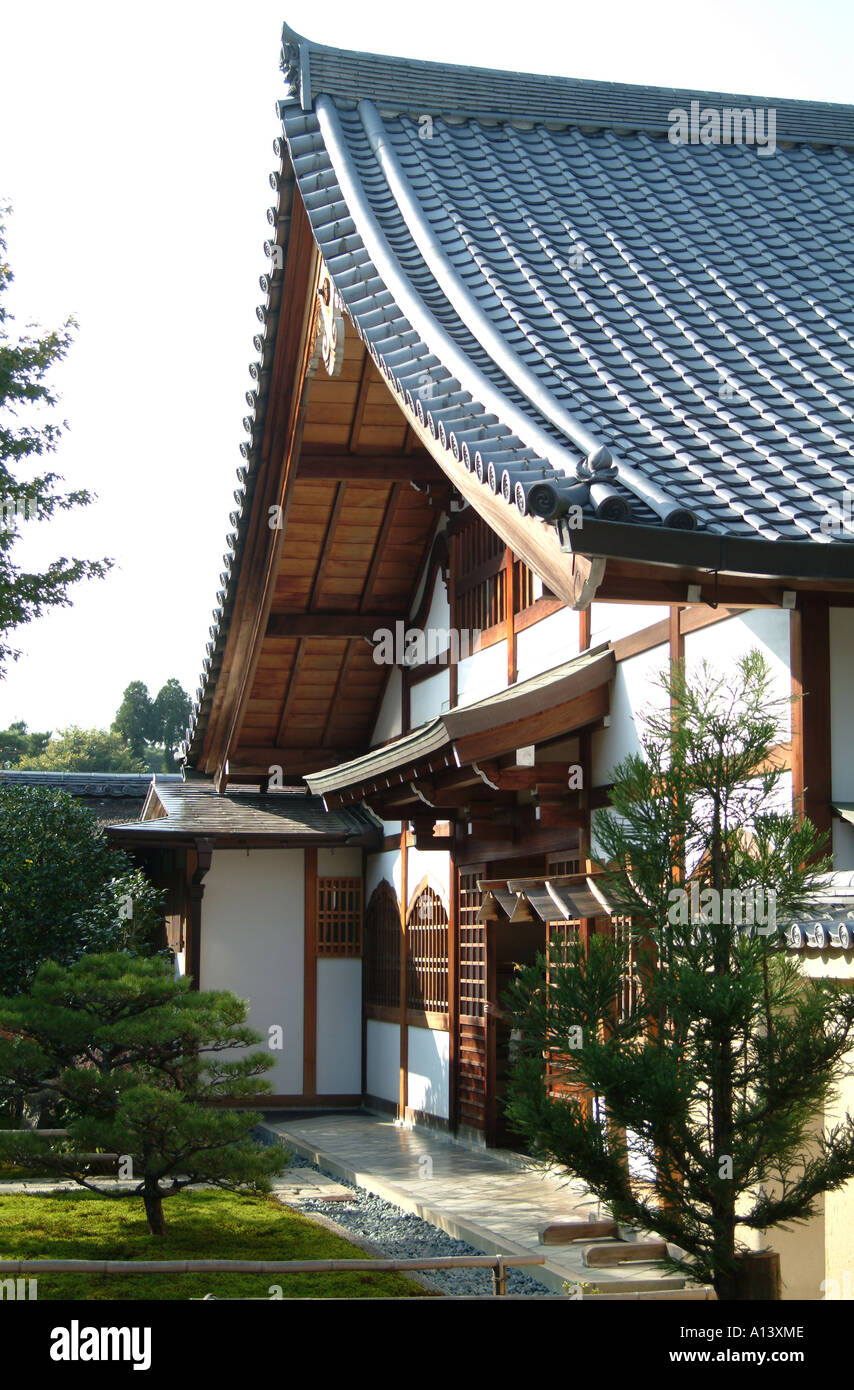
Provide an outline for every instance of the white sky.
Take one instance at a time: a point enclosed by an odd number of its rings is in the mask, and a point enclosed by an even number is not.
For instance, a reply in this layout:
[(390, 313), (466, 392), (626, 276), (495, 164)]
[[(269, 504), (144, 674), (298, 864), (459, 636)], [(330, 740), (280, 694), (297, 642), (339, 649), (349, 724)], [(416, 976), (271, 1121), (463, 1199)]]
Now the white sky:
[(21, 717), (34, 729), (109, 725), (129, 680), (144, 679), (153, 694), (170, 675), (195, 692), (217, 588), (239, 453), (261, 273), (277, 122), (273, 104), (284, 92), (278, 65), (281, 20), (321, 43), (406, 56), (655, 85), (853, 102), (854, 5), (848, 0), (726, 0), (691, 7), (682, 0), (613, 0), (595, 5), (532, 0), (510, 5), (454, 0), (309, 4), (299, 0), (129, 5), (31, 0), (5, 7), (0, 24), (0, 194), (15, 206), (7, 236), (15, 282), (8, 298), (19, 328), (32, 319), (52, 327), (73, 312), (81, 325), (69, 358), (53, 378), (63, 397), (58, 412), (72, 424), (53, 463), (70, 487), (85, 487), (99, 494), (92, 506), (28, 528), (16, 558), (42, 564), (60, 554), (117, 559), (111, 576), (74, 587), (72, 604), (12, 634), (23, 655), (0, 683), (0, 728)]

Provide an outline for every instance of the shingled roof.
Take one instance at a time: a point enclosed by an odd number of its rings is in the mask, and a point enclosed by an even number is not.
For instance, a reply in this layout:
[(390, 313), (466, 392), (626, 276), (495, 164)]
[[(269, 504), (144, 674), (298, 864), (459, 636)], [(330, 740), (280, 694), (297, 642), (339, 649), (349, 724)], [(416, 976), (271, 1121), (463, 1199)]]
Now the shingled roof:
[[(846, 522), (844, 494), (854, 469), (854, 106), (584, 81), (477, 69), (338, 50), (310, 42), (284, 26), (282, 62), (290, 97), (279, 104), (284, 130), (268, 248), (286, 249), (295, 188), (303, 199), (340, 308), (348, 315), (420, 438), (450, 474), (462, 464), (514, 507), (555, 527), (567, 552), (698, 566), (720, 572), (847, 580), (854, 578), (854, 531)], [(282, 286), (281, 269), (264, 278), (254, 379), (225, 570), (188, 742), (205, 714), (222, 650), (262, 438)], [(742, 112), (764, 135), (754, 143), (702, 143), (703, 117)], [(694, 120), (687, 143), (673, 143), (674, 111)]]

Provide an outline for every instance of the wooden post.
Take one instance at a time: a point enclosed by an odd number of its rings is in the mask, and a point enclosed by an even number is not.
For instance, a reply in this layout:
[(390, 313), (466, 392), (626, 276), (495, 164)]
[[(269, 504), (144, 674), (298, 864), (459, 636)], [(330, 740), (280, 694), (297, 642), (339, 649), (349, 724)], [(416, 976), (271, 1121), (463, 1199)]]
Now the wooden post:
[(507, 647), (507, 686), (515, 684), (517, 676), (516, 639), (514, 620), (514, 557), (512, 549), (508, 546), (505, 551), (504, 591), (505, 599), (505, 627)]
[(791, 613), (791, 646), (792, 694), (800, 698), (792, 710), (792, 756), (793, 790), (796, 803), (819, 830), (829, 834), (832, 823), (831, 801), (832, 791), (830, 732), (831, 709), (830, 692), (829, 607), (826, 597), (801, 592), (798, 597), (798, 608)]
[(408, 822), (404, 820), (401, 824), (400, 846), (401, 860), (401, 897), (400, 908), (401, 926), (399, 992), (399, 1087), (398, 1120), (403, 1124), (407, 1118), (408, 1096), (408, 1019), (407, 1006), (408, 984), (407, 920), (408, 898)]
[(317, 1018), (317, 848), (312, 847), (304, 849), (304, 1017), (303, 1040), (303, 1095), (308, 1098), (316, 1096)]

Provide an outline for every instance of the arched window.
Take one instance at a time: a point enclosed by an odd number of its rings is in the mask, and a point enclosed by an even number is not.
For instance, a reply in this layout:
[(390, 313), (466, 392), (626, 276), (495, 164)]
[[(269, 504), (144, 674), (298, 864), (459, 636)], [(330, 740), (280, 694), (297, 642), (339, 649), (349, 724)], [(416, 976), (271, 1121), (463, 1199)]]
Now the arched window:
[(401, 919), (399, 903), (393, 887), (384, 879), (372, 893), (364, 918), (364, 946), (365, 1004), (379, 1008), (399, 1008), (400, 990), (400, 953)]
[(447, 1013), (449, 1009), (448, 990), (448, 917), (444, 904), (433, 888), (426, 884), (419, 888), (411, 904), (407, 920), (407, 1008), (427, 1013)]

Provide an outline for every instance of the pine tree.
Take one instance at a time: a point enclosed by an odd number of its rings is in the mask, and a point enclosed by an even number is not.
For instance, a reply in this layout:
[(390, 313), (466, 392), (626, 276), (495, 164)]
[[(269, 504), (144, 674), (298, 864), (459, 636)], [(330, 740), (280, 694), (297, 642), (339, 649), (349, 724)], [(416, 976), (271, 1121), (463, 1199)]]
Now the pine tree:
[(605, 870), (598, 882), (617, 924), (631, 918), (631, 928), (592, 936), (588, 951), (570, 940), (547, 961), (520, 971), (508, 1001), (523, 1037), (510, 1084), (509, 1116), (518, 1130), (608, 1205), (616, 1221), (655, 1232), (679, 1249), (671, 1264), (698, 1279), (712, 1281), (720, 1299), (738, 1298), (746, 1288), (744, 1229), (761, 1233), (814, 1215), (820, 1196), (854, 1177), (854, 1119), (827, 1128), (823, 1116), (849, 1066), (854, 1037), (854, 995), (838, 982), (805, 977), (800, 958), (786, 949), (784, 926), (814, 904), (829, 864), (814, 825), (782, 804), (785, 772), (773, 751), (786, 737), (787, 702), (774, 698), (768, 666), (754, 651), (728, 675), (676, 665), (662, 680), (670, 705), (647, 713), (640, 752), (617, 766), (610, 808), (595, 815), (594, 834)]
[[(228, 992), (197, 992), (163, 960), (113, 953), (87, 956), (67, 969), (49, 962), (39, 972), (28, 995), (0, 999), (0, 1075), (20, 1099), (47, 1091), (64, 1118), (69, 1140), (60, 1144), (33, 1131), (29, 1134), (0, 1133), (0, 1154), (21, 1165), (71, 1176), (83, 1187), (114, 1197), (141, 1196), (152, 1235), (166, 1234), (162, 1200), (200, 1182), (234, 1190), (266, 1191), (270, 1176), (284, 1165), (280, 1147), (263, 1148), (249, 1139), (257, 1114), (210, 1103), (248, 1099), (271, 1090), (260, 1074), (274, 1064), (269, 1054), (256, 1051), (234, 1058), (232, 1049), (246, 1049), (261, 1040), (246, 1024), (247, 1004)], [(120, 1155), (119, 1175), (134, 1179), (130, 1189), (95, 1181), (87, 1154), (97, 1149)]]

